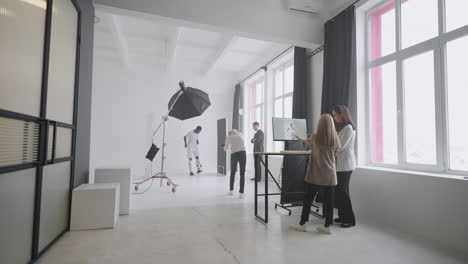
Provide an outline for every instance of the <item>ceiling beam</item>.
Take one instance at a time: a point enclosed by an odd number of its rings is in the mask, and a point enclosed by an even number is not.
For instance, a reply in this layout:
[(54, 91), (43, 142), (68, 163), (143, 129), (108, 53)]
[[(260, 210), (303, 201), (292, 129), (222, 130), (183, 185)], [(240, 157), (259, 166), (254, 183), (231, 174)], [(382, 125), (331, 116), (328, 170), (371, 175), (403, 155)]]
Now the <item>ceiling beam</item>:
[(175, 27), (172, 34), (169, 37), (166, 42), (166, 54), (167, 58), (166, 71), (170, 71), (173, 67), (175, 62), (177, 43), (179, 41), (180, 35), (180, 29), (179, 27)]
[(129, 53), (127, 43), (125, 37), (122, 32), (119, 19), (116, 15), (112, 14), (110, 16), (110, 26), (112, 35), (116, 42), (118, 51), (122, 64), (127, 69), (130, 65), (129, 57)]
[(223, 36), (223, 37), (217, 49), (215, 54), (207, 68), (202, 74), (207, 75), (213, 71), (217, 66), (221, 60), (225, 57), (233, 43), (237, 40), (237, 37), (233, 35), (226, 35), (228, 36)]

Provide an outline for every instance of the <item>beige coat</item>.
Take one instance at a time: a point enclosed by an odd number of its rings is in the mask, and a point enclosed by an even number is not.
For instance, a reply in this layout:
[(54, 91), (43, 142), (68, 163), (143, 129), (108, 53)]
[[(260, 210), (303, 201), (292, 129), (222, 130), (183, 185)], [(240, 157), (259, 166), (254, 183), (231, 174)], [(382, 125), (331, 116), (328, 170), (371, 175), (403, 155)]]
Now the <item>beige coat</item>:
[(336, 159), (335, 155), (337, 150), (340, 146), (335, 146), (333, 147), (320, 145), (315, 142), (315, 136), (313, 136), (303, 142), (305, 147), (312, 150), (310, 157), (306, 175), (304, 180), (309, 183), (324, 186), (336, 186), (337, 184), (336, 163)]

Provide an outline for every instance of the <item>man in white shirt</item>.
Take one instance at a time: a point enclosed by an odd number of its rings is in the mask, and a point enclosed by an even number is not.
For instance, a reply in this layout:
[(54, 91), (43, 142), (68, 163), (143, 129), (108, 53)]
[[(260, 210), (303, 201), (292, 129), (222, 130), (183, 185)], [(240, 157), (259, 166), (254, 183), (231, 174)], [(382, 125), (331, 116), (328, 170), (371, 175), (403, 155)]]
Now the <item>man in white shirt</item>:
[(201, 126), (197, 126), (194, 130), (189, 132), (184, 136), (184, 140), (185, 148), (187, 148), (188, 161), (190, 173), (190, 176), (194, 176), (194, 174), (192, 170), (192, 157), (195, 157), (196, 161), (197, 170), (197, 174), (201, 173), (202, 171), (202, 165), (199, 159), (199, 152), (198, 147), (199, 143), (198, 136), (202, 129), (202, 127)]
[(234, 184), (235, 180), (235, 176), (237, 169), (238, 162), (240, 166), (240, 181), (239, 198), (242, 199), (244, 195), (245, 174), (246, 162), (246, 152), (244, 140), (241, 135), (236, 129), (231, 130), (226, 138), (224, 148), (226, 152), (230, 147), (231, 151), (231, 167), (230, 184), (230, 188), (229, 195), (233, 195)]

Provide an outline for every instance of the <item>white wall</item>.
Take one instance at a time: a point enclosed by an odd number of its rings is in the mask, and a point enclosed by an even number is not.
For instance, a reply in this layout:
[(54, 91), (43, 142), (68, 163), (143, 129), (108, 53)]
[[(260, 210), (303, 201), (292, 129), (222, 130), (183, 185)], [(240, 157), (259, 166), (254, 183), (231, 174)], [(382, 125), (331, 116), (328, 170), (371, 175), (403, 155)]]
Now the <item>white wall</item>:
[[(195, 1), (179, 0), (131, 0), (96, 0), (95, 3), (99, 5), (99, 9), (104, 9), (110, 12), (118, 13), (124, 10), (129, 10), (149, 14), (155, 19), (164, 19), (167, 23), (171, 20), (185, 21), (187, 23), (195, 23), (197, 27), (214, 27), (223, 31), (235, 33), (236, 35), (305, 47), (312, 48), (323, 41), (323, 28), (324, 20), (319, 15), (311, 15), (290, 11), (283, 0), (211, 0), (199, 0)], [(141, 17), (145, 14), (137, 14)]]
[[(233, 81), (230, 75), (211, 74), (213, 77), (205, 78), (197, 74), (188, 72), (179, 72), (159, 73), (155, 71), (140, 69), (122, 69), (119, 63), (111, 63), (95, 58), (93, 88), (91, 143), (90, 182), (94, 181), (94, 169), (108, 167), (132, 167), (134, 176), (139, 177), (144, 175), (146, 162), (145, 156), (151, 144), (151, 137), (153, 129), (158, 125), (162, 117), (167, 111), (167, 105), (170, 98), (178, 89), (178, 82), (183, 79), (187, 85), (202, 89), (209, 93), (212, 104), (202, 116), (184, 121), (171, 118), (167, 124), (167, 149), (166, 172), (171, 173), (188, 172), (187, 155), (183, 143), (183, 136), (199, 124), (204, 128), (200, 135), (200, 156), (206, 172), (216, 172), (217, 119), (231, 116), (234, 90)], [(161, 133), (155, 137), (157, 145), (161, 147)], [(158, 169), (160, 165), (160, 152), (155, 160)]]
[(445, 248), (455, 250), (468, 255), (468, 229), (465, 222), (468, 218), (468, 212), (466, 204), (468, 200), (468, 180), (445, 178), (409, 172), (386, 170), (377, 170), (365, 168), (360, 168), (353, 173), (350, 187), (352, 200), (358, 222), (365, 222), (392, 228), (405, 233), (416, 236), (439, 245)]

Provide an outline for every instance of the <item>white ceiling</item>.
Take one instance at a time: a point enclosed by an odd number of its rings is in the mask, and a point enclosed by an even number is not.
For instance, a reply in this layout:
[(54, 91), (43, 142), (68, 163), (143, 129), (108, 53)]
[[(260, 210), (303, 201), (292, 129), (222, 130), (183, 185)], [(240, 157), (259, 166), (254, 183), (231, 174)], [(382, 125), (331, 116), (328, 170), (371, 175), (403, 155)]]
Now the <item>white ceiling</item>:
[(154, 68), (159, 70), (188, 69), (207, 75), (216, 72), (227, 72), (237, 74), (241, 74), (254, 67), (258, 67), (288, 48), (289, 45), (258, 40), (237, 36), (230, 33), (224, 33), (180, 26), (174, 23), (166, 24), (161, 21), (139, 18), (132, 16), (118, 15), (97, 9), (96, 16), (98, 21), (95, 25), (94, 50), (96, 59), (109, 61), (113, 63), (121, 63), (124, 67), (133, 68), (139, 67)]

